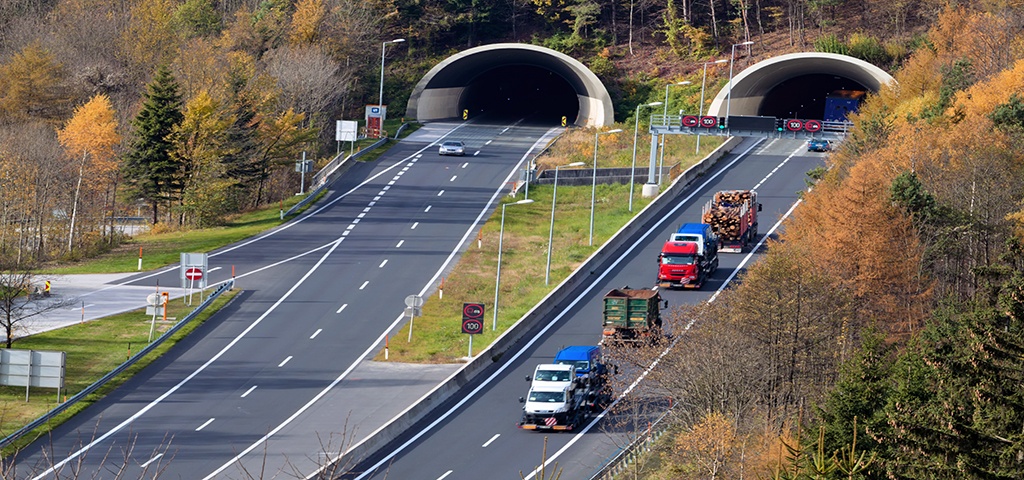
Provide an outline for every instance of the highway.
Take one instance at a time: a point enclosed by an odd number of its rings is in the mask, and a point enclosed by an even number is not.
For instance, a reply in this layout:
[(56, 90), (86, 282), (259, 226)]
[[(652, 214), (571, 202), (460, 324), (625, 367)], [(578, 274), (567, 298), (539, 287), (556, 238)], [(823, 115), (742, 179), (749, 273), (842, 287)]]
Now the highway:
[[(406, 295), (428, 293), (440, 276), (453, 266), (464, 243), (475, 236), (530, 150), (541, 147), (553, 133), (548, 127), (521, 125), (431, 124), (437, 135), (424, 134), (397, 144), (375, 162), (357, 164), (332, 186), (331, 191), (301, 217), (256, 237), (210, 253), (208, 278), (212, 284), (236, 276), (237, 286), (245, 291), (167, 354), (123, 385), (20, 453), (16, 465), (17, 478), (85, 478), (151, 478), (158, 472), (161, 478), (270, 478), (280, 471), (309, 472), (330, 452), (373, 429), (355, 430), (376, 415), (389, 418), (406, 406), (410, 397), (385, 393), (391, 388), (429, 388), (455, 367), (393, 372), (392, 385), (365, 385), (350, 377), (364, 358), (374, 355), (382, 339), (400, 323)], [(178, 286), (180, 273), (174, 267), (133, 277), (132, 285)], [(466, 157), (440, 157), (431, 142), (442, 138), (464, 140), (468, 147)]]
[[(526, 431), (516, 428), (523, 407), (517, 399), (526, 394), (529, 385), (524, 381), (537, 364), (550, 363), (558, 350), (567, 345), (596, 345), (601, 337), (602, 296), (609, 290), (626, 286), (636, 288), (653, 286), (656, 279), (656, 260), (662, 244), (681, 223), (699, 222), (702, 206), (717, 190), (756, 189), (763, 208), (759, 218), (759, 242), (797, 203), (797, 192), (806, 189), (805, 172), (823, 164), (823, 155), (808, 152), (802, 141), (747, 139), (671, 202), (651, 221), (608, 256), (616, 260), (607, 270), (595, 272), (593, 284), (580, 285), (572, 297), (578, 300), (544, 320), (484, 372), (395, 441), (363, 461), (346, 478), (379, 480), (383, 479), (472, 480), (483, 478), (519, 478), (519, 471), (533, 479), (532, 470), (540, 464), (544, 438), (548, 438), (547, 452), (548, 462), (558, 461), (562, 479), (586, 479), (616, 450), (623, 440), (603, 432), (596, 414), (588, 425), (571, 433)], [(757, 259), (759, 254), (720, 253), (720, 268), (702, 290), (662, 291), (671, 306), (706, 301), (741, 269)]]

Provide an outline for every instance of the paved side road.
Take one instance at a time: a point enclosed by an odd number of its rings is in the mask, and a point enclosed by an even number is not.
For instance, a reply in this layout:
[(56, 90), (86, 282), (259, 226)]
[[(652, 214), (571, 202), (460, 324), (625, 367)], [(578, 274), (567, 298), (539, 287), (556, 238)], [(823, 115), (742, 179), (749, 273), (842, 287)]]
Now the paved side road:
[[(39, 276), (37, 283), (41, 283), (47, 280), (51, 281), (51, 298), (36, 300), (40, 302), (68, 300), (74, 304), (70, 307), (53, 310), (25, 320), (16, 327), (15, 337), (23, 337), (142, 308), (146, 306), (147, 296), (158, 291), (155, 287), (147, 286), (124, 285), (124, 280), (137, 273), (118, 273), (116, 274), (88, 274), (49, 276)], [(187, 290), (179, 288), (167, 288), (160, 286), (160, 292), (170, 292), (170, 297), (180, 299), (187, 294)], [(198, 302), (198, 294), (192, 302)]]

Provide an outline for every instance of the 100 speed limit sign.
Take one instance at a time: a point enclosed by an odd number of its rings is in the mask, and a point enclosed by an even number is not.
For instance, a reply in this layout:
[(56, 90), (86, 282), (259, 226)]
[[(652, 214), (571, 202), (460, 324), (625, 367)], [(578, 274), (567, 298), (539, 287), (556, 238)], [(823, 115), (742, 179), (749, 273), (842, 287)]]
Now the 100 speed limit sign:
[(481, 303), (464, 303), (462, 323), (462, 333), (471, 334), (479, 334), (483, 332), (483, 327), (484, 305)]

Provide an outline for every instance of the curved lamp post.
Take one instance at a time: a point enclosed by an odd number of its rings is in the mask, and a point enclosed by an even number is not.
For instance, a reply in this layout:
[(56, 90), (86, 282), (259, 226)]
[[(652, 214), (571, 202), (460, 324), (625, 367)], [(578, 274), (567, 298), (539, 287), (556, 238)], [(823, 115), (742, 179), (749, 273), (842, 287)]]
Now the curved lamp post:
[(593, 246), (594, 212), (596, 185), (597, 148), (598, 146), (598, 136), (604, 134), (610, 134), (622, 132), (622, 129), (616, 129), (605, 132), (599, 132), (595, 133), (595, 144), (593, 172), (592, 195), (590, 221), (590, 228), (589, 245)]
[(383, 106), (382, 102), (383, 90), (384, 71), (385, 51), (386, 45), (392, 43), (398, 43), (405, 42), (405, 39), (398, 39), (393, 40), (389, 41), (382, 42), (381, 70), (380, 81), (380, 91), (379, 95), (378, 106)]
[(730, 71), (729, 86), (727, 103), (726, 126), (728, 127), (729, 118), (730, 114), (731, 100), (731, 91), (733, 88), (732, 82), (733, 72), (733, 66), (735, 54), (735, 48), (738, 46), (745, 46), (754, 44), (753, 40), (737, 44), (733, 44), (731, 56), (729, 61), (730, 63)]
[(632, 212), (632, 208), (634, 187), (634, 181), (636, 157), (637, 142), (637, 138), (639, 122), (639, 112), (640, 108), (662, 105), (662, 102), (654, 102), (648, 104), (638, 105), (636, 111), (636, 119), (634, 133), (634, 141), (632, 158), (632, 162), (630, 183), (629, 206), (629, 211)]
[(496, 331), (496, 322), (498, 306), (500, 280), (503, 231), (505, 208), (510, 205), (517, 205), (533, 203), (535, 200), (525, 199), (517, 202), (505, 204), (502, 205), (502, 210), (501, 225), (499, 237), (498, 259), (494, 306), (494, 310), (492, 326), (492, 331)]
[[(702, 84), (701, 95), (701, 99), (699, 107), (699, 113), (698, 118), (703, 116), (703, 110), (704, 98), (706, 82), (706, 76), (707, 66), (710, 64), (718, 64), (727, 63), (729, 60), (721, 59), (713, 62), (708, 62), (704, 63)], [(701, 135), (698, 130), (697, 139), (697, 144), (695, 153), (699, 153)]]
[(549, 243), (547, 255), (547, 263), (545, 277), (545, 285), (549, 285), (549, 275), (550, 271), (552, 250), (553, 232), (553, 226), (555, 210), (555, 206), (557, 197), (557, 191), (558, 171), (560, 168), (581, 166), (585, 165), (585, 162), (574, 162), (566, 165), (556, 166), (555, 170), (556, 170), (554, 182), (551, 219), (549, 233)]

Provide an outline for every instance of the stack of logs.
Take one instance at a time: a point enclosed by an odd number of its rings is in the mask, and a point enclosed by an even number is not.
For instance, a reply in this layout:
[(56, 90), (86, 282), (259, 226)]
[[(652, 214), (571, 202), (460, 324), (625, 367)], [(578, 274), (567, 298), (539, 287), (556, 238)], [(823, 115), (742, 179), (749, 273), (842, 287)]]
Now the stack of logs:
[(738, 239), (741, 233), (740, 217), (742, 205), (749, 204), (752, 192), (744, 190), (737, 190), (733, 191), (724, 191), (716, 193), (711, 208), (704, 213), (702, 219), (703, 223), (711, 225), (713, 230), (717, 230), (718, 234), (725, 239)]

